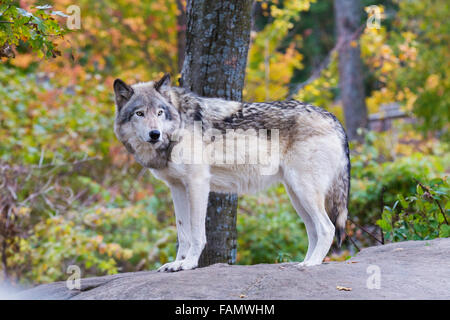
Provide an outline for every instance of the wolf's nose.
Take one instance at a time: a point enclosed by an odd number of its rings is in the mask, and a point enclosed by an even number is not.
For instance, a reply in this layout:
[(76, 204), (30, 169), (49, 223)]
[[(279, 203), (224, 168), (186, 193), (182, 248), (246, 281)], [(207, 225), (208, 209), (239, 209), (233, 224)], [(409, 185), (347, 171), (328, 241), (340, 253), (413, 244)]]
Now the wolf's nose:
[(160, 136), (160, 131), (158, 130), (153, 130), (149, 132), (149, 137), (150, 135), (151, 142), (157, 142)]

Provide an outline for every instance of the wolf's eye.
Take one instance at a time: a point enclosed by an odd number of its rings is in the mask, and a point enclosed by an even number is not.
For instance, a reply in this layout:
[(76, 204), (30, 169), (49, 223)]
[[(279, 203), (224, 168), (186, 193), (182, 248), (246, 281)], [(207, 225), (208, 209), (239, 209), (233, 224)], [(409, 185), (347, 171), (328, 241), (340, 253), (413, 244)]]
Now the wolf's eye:
[(136, 114), (137, 116), (142, 117), (144, 116), (144, 113), (141, 111), (137, 111)]
[(157, 115), (160, 116), (163, 114), (163, 110), (159, 110)]

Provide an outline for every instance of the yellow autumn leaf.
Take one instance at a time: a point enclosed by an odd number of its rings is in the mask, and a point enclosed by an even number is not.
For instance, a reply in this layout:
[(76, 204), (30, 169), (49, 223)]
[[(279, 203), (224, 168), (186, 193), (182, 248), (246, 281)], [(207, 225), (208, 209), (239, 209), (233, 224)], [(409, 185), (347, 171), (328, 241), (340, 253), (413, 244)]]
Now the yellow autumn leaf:
[(440, 80), (439, 75), (433, 74), (429, 76), (426, 81), (426, 88), (430, 90), (431, 90), (435, 89), (438, 85)]
[(133, 255), (133, 251), (130, 249), (124, 249), (123, 252), (123, 259), (126, 260), (130, 259)]
[(336, 288), (340, 291), (352, 291), (352, 288), (348, 287), (338, 286)]
[(107, 248), (106, 244), (103, 243), (99, 245), (98, 250), (100, 254), (104, 254), (105, 253)]
[(386, 73), (388, 73), (392, 71), (393, 69), (394, 71), (395, 65), (393, 63), (389, 62), (385, 62), (381, 68), (381, 72)]
[(10, 62), (15, 66), (22, 68), (26, 68), (33, 62), (34, 58), (32, 54), (19, 54), (21, 55), (17, 55), (15, 59), (11, 59)]
[(387, 55), (391, 53), (391, 48), (389, 46), (385, 45), (384, 44), (381, 48), (381, 52), (383, 55)]
[(404, 95), (403, 91), (399, 91), (397, 94), (397, 97), (396, 95), (397, 100), (401, 100), (400, 101), (404, 99), (405, 95)]

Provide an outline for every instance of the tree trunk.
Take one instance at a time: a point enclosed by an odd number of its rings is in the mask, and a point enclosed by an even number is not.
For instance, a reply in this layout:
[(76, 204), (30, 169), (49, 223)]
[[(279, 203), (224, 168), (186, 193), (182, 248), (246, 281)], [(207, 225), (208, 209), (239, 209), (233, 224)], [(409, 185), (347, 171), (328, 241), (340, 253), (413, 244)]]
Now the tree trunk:
[(345, 123), (349, 140), (360, 140), (361, 138), (357, 133), (357, 128), (367, 128), (367, 111), (365, 101), (365, 97), (362, 64), (360, 53), (360, 49), (358, 41), (361, 23), (361, 8), (359, 0), (334, 0), (335, 17), (338, 35), (338, 42), (341, 42), (338, 52), (339, 56), (339, 81), (340, 95), (344, 111)]
[[(252, 0), (188, 0), (187, 7), (186, 53), (182, 71), (181, 85), (202, 96), (211, 97), (220, 97), (225, 99), (238, 101), (242, 100), (242, 95), (250, 36)], [(209, 196), (206, 223), (207, 244), (200, 258), (199, 265), (201, 267), (216, 263), (234, 263), (236, 258), (237, 242), (236, 220), (237, 206), (237, 194), (219, 194), (211, 192)]]
[(178, 68), (177, 72), (181, 72), (183, 66), (185, 53), (186, 35), (186, 0), (176, 0), (177, 8), (178, 11), (177, 16), (177, 42), (178, 64)]

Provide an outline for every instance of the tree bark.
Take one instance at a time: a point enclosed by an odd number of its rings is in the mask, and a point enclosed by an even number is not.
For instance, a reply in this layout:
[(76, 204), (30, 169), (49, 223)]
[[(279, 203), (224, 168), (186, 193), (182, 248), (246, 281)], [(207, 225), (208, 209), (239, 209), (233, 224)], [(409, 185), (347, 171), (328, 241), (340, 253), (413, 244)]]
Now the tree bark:
[(360, 140), (361, 138), (357, 133), (357, 128), (367, 128), (368, 124), (367, 117), (367, 110), (365, 102), (365, 98), (362, 61), (360, 55), (360, 49), (358, 40), (361, 23), (361, 8), (359, 0), (334, 0), (335, 17), (338, 35), (338, 42), (342, 42), (338, 49), (339, 61), (339, 81), (340, 95), (344, 111), (345, 123), (349, 140)]
[(177, 42), (178, 64), (178, 72), (181, 72), (183, 66), (185, 53), (186, 35), (186, 0), (176, 0), (177, 8), (178, 11), (177, 16)]
[[(252, 0), (188, 0), (186, 10), (187, 16), (186, 49), (180, 84), (184, 87), (202, 96), (211, 97), (219, 97), (229, 100), (240, 101), (242, 96), (252, 20), (251, 16)], [(236, 220), (237, 206), (237, 194), (219, 194), (211, 192), (209, 196), (206, 223), (207, 244), (200, 258), (199, 265), (201, 267), (216, 263), (234, 263), (236, 258), (237, 242)]]

